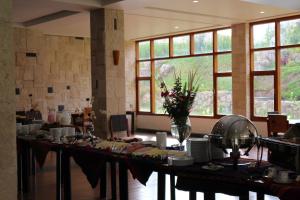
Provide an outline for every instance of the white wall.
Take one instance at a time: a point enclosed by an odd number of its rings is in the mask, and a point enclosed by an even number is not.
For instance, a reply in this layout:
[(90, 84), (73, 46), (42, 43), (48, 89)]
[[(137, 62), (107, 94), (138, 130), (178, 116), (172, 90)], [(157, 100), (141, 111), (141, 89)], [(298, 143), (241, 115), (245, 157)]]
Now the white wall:
[[(142, 129), (159, 130), (170, 131), (170, 120), (168, 116), (145, 115), (144, 115), (137, 115), (137, 127), (138, 129)], [(211, 119), (190, 117), (191, 122), (192, 126), (192, 132), (195, 133), (210, 133), (213, 127), (218, 120), (219, 119)], [(263, 135), (266, 136), (267, 134), (267, 127), (265, 122), (254, 122), (255, 125), (258, 131), (259, 135)]]

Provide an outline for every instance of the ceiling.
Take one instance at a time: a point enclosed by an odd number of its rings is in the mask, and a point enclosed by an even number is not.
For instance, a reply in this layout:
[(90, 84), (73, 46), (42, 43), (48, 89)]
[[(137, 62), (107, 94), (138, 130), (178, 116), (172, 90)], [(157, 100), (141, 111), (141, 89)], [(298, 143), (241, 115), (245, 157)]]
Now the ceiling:
[(300, 0), (203, 0), (199, 0), (198, 4), (190, 0), (13, 0), (13, 21), (16, 26), (23, 26), (24, 22), (37, 18), (64, 10), (75, 11), (79, 11), (79, 13), (48, 21), (31, 26), (29, 28), (37, 29), (47, 34), (58, 35), (90, 37), (89, 11), (98, 8), (105, 7), (124, 10), (125, 16), (125, 40), (137, 39), (174, 33), (184, 32), (194, 30), (200, 30), (226, 26), (236, 23), (255, 21), (272, 17), (283, 16), (300, 13)]

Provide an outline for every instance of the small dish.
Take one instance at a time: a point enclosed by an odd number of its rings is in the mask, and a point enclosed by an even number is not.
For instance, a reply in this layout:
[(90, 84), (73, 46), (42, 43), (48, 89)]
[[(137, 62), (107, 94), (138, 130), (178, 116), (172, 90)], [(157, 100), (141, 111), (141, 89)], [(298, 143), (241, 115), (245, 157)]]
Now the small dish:
[(156, 146), (156, 141), (142, 141), (141, 143), (144, 145), (151, 146)]
[(212, 164), (213, 165), (206, 165), (202, 166), (202, 169), (211, 170), (212, 171), (216, 171), (224, 168), (224, 167), (220, 165), (216, 165)]
[(276, 178), (272, 180), (276, 183), (283, 184), (289, 184), (294, 182), (295, 181), (291, 179), (285, 180), (283, 180)]
[(168, 164), (174, 166), (188, 166), (193, 165), (194, 161), (195, 160), (191, 157), (185, 156), (187, 157), (178, 157), (172, 156), (168, 158)]

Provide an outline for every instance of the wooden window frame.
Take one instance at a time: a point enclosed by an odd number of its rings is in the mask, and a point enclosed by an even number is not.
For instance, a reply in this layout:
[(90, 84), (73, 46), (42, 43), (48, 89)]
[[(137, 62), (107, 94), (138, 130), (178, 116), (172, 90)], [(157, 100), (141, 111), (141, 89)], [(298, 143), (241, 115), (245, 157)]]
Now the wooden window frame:
[[(221, 30), (231, 29), (231, 27), (223, 27), (223, 28), (200, 31), (180, 34), (158, 37), (141, 40), (136, 41), (136, 102), (136, 106), (137, 114), (142, 115), (147, 115), (166, 116), (166, 114), (159, 114), (155, 113), (155, 75), (154, 77), (155, 69), (155, 61), (160, 60), (166, 60), (182, 58), (200, 57), (207, 56), (212, 56), (213, 58), (213, 115), (209, 116), (191, 115), (191, 117), (196, 118), (212, 118), (210, 119), (220, 118), (225, 115), (218, 114), (218, 104), (217, 99), (218, 95), (217, 86), (217, 81), (219, 77), (232, 77), (232, 72), (218, 72), (218, 55), (227, 54), (232, 54), (232, 51), (218, 51), (217, 46), (217, 32)], [(195, 34), (207, 33), (208, 32), (212, 32), (213, 36), (213, 52), (209, 53), (202, 53), (195, 54), (194, 38)], [(139, 87), (138, 89), (139, 81), (148, 80), (150, 81), (150, 89), (151, 105), (150, 112), (139, 111)], [(189, 45), (189, 54), (185, 55), (175, 56), (173, 54), (173, 37), (188, 36), (190, 40)], [(154, 41), (160, 39), (166, 39), (169, 38), (169, 56), (163, 57), (155, 58), (154, 53)], [(139, 59), (139, 42), (150, 41), (150, 59)], [(151, 77), (139, 77), (139, 62), (151, 61)]]
[[(251, 120), (256, 121), (266, 121), (268, 117), (258, 116), (254, 116), (254, 76), (266, 76), (270, 75), (274, 77), (274, 111), (278, 111), (281, 112), (281, 101), (280, 74), (281, 62), (280, 53), (282, 49), (300, 48), (300, 44), (286, 45), (281, 45), (280, 38), (280, 22), (287, 21), (296, 19), (300, 19), (300, 15), (295, 15), (297, 16), (292, 16), (279, 18), (260, 21), (250, 23), (250, 27), (249, 31), (250, 37), (249, 36), (250, 52), (250, 112)], [(263, 24), (267, 24), (269, 23), (275, 23), (275, 43), (274, 47), (254, 48), (253, 31), (253, 26)], [(271, 50), (275, 51), (275, 70), (263, 71), (254, 71), (254, 53), (260, 51), (266, 51)]]

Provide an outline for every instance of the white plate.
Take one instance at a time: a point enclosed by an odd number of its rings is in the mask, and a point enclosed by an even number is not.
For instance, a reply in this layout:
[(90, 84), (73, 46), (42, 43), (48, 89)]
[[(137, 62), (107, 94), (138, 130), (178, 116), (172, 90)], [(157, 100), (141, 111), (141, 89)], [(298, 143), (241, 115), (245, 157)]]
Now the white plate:
[(195, 160), (191, 157), (169, 157), (168, 160), (168, 164), (174, 166), (188, 166), (193, 165), (194, 161)]
[(225, 168), (223, 166), (219, 165), (205, 165), (201, 167), (203, 168), (201, 169), (212, 170), (210, 171), (215, 171)]
[(156, 141), (142, 141), (141, 143), (145, 145), (149, 145), (156, 146)]
[(293, 182), (295, 181), (291, 179), (290, 179), (286, 181), (281, 180), (277, 178), (276, 178), (272, 180), (276, 183), (285, 184), (289, 184)]

